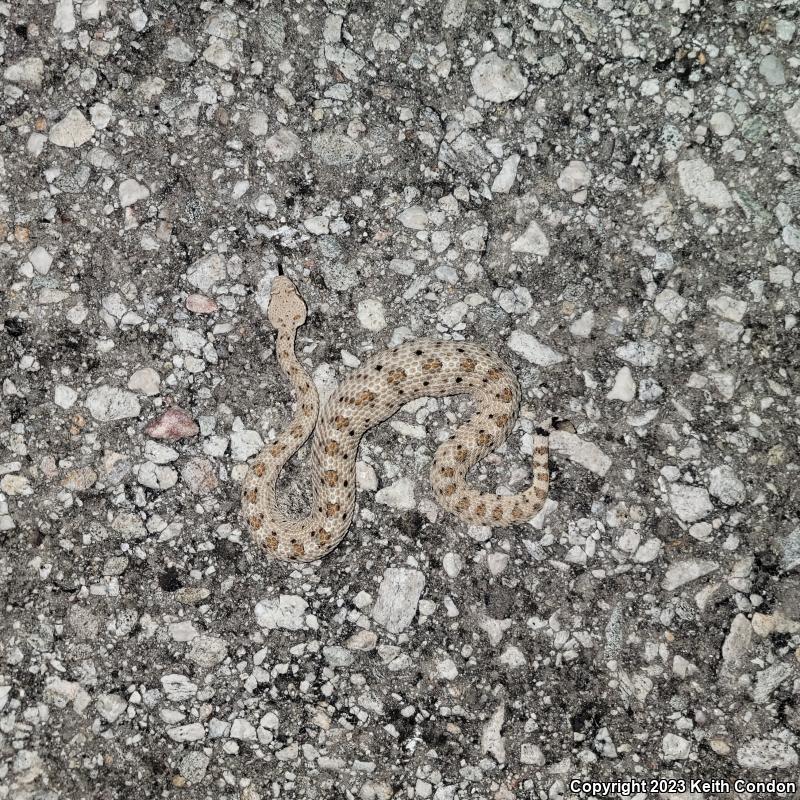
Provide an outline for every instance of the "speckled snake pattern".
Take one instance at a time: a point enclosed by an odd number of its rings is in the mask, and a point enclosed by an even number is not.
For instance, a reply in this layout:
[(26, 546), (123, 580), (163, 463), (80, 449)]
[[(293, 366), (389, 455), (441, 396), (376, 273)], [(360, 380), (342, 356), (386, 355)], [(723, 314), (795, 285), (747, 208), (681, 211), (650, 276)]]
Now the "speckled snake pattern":
[[(306, 318), (306, 305), (292, 282), (281, 274), (273, 280), (267, 316), (277, 332), (277, 356), (281, 369), (291, 383), (297, 404), (294, 417), (273, 443), (267, 444), (250, 465), (243, 484), (243, 513), (255, 540), (269, 556), (286, 561), (312, 562), (330, 553), (341, 542), (352, 522), (356, 503), (356, 458), (360, 442), (365, 432), (390, 418), (405, 404), (418, 398), (467, 394), (473, 399), (477, 412), (435, 452), (430, 474), (434, 495), (442, 507), (468, 523), (500, 527), (528, 520), (537, 514), (547, 498), (549, 482), (548, 457), (549, 426), (536, 428), (533, 444), (533, 483), (525, 492), (509, 495), (483, 493), (467, 484), (466, 475), (474, 465), (506, 440), (519, 413), (520, 391), (516, 377), (499, 357), (478, 344), (421, 338), (375, 354), (342, 380), (321, 411), (317, 389), (294, 353), (295, 335)], [(284, 465), (313, 433), (309, 467), (313, 505), (307, 516), (292, 519), (280, 510), (276, 501), (277, 480)]]

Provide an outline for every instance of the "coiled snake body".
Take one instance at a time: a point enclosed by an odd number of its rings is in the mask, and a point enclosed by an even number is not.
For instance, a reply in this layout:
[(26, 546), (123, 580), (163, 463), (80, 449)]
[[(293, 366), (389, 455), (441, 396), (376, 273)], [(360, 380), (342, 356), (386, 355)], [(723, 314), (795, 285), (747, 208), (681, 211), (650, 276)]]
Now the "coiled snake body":
[[(243, 484), (243, 512), (255, 539), (270, 556), (287, 561), (314, 561), (335, 549), (349, 528), (355, 511), (356, 458), (360, 441), (365, 432), (394, 415), (405, 403), (424, 396), (470, 395), (478, 409), (471, 419), (437, 449), (429, 475), (436, 499), (443, 508), (469, 523), (493, 526), (505, 526), (530, 519), (542, 508), (549, 490), (548, 447), (549, 426), (536, 429), (533, 445), (533, 483), (525, 492), (508, 496), (480, 492), (466, 483), (466, 474), (475, 464), (507, 439), (519, 412), (520, 388), (514, 375), (501, 359), (481, 346), (472, 343), (420, 339), (374, 354), (340, 383), (319, 414), (319, 397), (313, 382), (296, 357), (294, 349), (296, 331), (306, 320), (306, 306), (292, 282), (280, 274), (273, 281), (267, 318), (277, 330), (277, 355), (280, 367), (292, 385), (297, 404), (295, 417), (274, 443), (267, 444), (251, 464)], [(282, 467), (313, 433), (309, 466), (313, 506), (307, 516), (294, 520), (279, 510), (276, 501), (276, 483)]]

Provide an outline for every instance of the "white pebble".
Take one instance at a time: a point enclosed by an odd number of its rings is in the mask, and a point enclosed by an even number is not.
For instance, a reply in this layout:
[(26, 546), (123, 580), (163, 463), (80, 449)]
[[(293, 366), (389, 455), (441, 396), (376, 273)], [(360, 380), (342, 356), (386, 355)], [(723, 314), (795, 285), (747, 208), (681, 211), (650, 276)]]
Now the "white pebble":
[(558, 187), (563, 191), (570, 192), (574, 192), (586, 186), (588, 186), (591, 180), (591, 173), (585, 163), (581, 161), (574, 160), (569, 162), (568, 166), (562, 170), (557, 181)]
[(713, 468), (709, 474), (709, 490), (711, 494), (716, 497), (724, 504), (730, 506), (736, 505), (744, 502), (746, 495), (745, 485), (737, 478), (735, 473), (731, 467), (725, 465)]
[(124, 208), (134, 205), (138, 201), (150, 198), (150, 191), (148, 187), (140, 183), (134, 179), (126, 179), (121, 182), (119, 188), (120, 205)]
[(54, 392), (54, 402), (60, 407), (64, 409), (70, 408), (75, 402), (77, 400), (78, 394), (75, 390), (70, 387), (63, 384), (56, 384)]
[(514, 154), (505, 159), (491, 186), (492, 193), (500, 193), (504, 194), (509, 192), (515, 183), (520, 157), (518, 154)]
[(392, 484), (378, 491), (375, 496), (376, 502), (386, 505), (399, 510), (410, 510), (415, 508), (416, 504), (414, 494), (414, 483), (408, 478), (404, 478), (399, 479)]
[(442, 563), (446, 574), (451, 578), (457, 577), (463, 567), (463, 559), (459, 554), (452, 552), (447, 552), (444, 557)]
[(534, 221), (530, 221), (524, 233), (515, 240), (511, 245), (511, 251), (517, 253), (527, 253), (537, 255), (544, 257), (548, 256), (550, 251), (549, 240), (540, 226)]
[(525, 359), (542, 367), (548, 367), (564, 361), (565, 357), (551, 348), (539, 341), (536, 337), (515, 329), (507, 341), (507, 346)]
[(384, 572), (378, 592), (378, 596), (372, 611), (372, 616), (375, 621), (392, 633), (399, 633), (406, 629), (413, 619), (416, 612), (418, 603), (425, 585), (425, 578), (423, 573), (418, 570), (399, 568), (387, 568)]
[(384, 307), (381, 301), (375, 298), (359, 301), (357, 309), (357, 317), (360, 325), (364, 328), (371, 331), (376, 332), (383, 330), (387, 324)]
[(709, 121), (710, 126), (715, 135), (724, 138), (730, 135), (734, 129), (734, 124), (733, 120), (729, 114), (725, 112), (716, 112), (711, 117)]
[(301, 142), (298, 136), (292, 131), (286, 128), (282, 128), (275, 134), (265, 141), (264, 147), (272, 159), (277, 162), (282, 162), (289, 161), (296, 157), (300, 151), (301, 146)]
[(482, 99), (497, 103), (507, 102), (520, 96), (525, 90), (527, 86), (527, 81), (514, 61), (506, 60), (492, 52), (484, 56), (473, 68), (470, 78), (475, 93)]
[(133, 391), (149, 396), (154, 396), (159, 394), (161, 381), (160, 377), (156, 371), (149, 367), (144, 367), (132, 373), (128, 381), (128, 388)]
[(679, 162), (677, 168), (679, 180), (681, 187), (686, 194), (697, 199), (702, 204), (712, 208), (725, 209), (733, 206), (733, 200), (726, 186), (720, 181), (714, 179), (714, 169), (701, 159), (694, 159)]
[(422, 206), (416, 205), (407, 208), (398, 214), (397, 219), (404, 227), (414, 230), (423, 230), (427, 227), (429, 219), (428, 215)]
[(269, 630), (278, 628), (286, 630), (300, 630), (304, 625), (308, 604), (300, 595), (281, 595), (277, 597), (264, 598), (256, 604), (254, 612), (258, 625)]
[(623, 402), (630, 402), (635, 398), (636, 392), (636, 385), (629, 367), (625, 366), (620, 369), (616, 374), (614, 384), (610, 392), (608, 393), (607, 398), (613, 400), (619, 400)]
[(702, 487), (680, 483), (676, 483), (670, 486), (670, 502), (673, 510), (681, 520), (688, 523), (697, 521), (707, 516), (713, 509), (707, 490)]
[(715, 561), (696, 559), (691, 559), (682, 561), (674, 562), (669, 566), (662, 582), (662, 587), (667, 591), (671, 591), (708, 574), (718, 569), (718, 565)]
[(86, 402), (86, 406), (94, 419), (101, 422), (106, 422), (139, 416), (141, 409), (138, 399), (133, 393), (112, 386), (102, 385), (89, 391)]
[(65, 148), (77, 148), (89, 141), (94, 134), (95, 129), (78, 108), (72, 107), (62, 120), (53, 125), (49, 134), (49, 138), (52, 143)]

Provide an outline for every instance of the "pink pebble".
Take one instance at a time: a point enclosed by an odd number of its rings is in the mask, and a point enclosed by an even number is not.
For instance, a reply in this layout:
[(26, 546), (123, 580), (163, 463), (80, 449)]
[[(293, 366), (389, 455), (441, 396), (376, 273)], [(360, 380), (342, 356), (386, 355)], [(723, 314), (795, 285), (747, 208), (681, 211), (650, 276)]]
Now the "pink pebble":
[(219, 310), (219, 304), (213, 299), (200, 294), (191, 294), (187, 296), (185, 303), (187, 310), (193, 313), (202, 314), (212, 314)]
[(176, 440), (193, 437), (199, 434), (199, 426), (185, 410), (173, 406), (164, 411), (161, 415), (146, 426), (145, 433), (150, 437), (156, 439)]

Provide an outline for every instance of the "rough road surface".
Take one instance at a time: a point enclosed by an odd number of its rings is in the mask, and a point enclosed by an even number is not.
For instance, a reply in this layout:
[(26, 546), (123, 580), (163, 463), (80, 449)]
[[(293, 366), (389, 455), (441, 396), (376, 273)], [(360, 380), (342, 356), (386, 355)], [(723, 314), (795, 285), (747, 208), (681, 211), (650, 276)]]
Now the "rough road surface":
[[(261, 800), (272, 798), (429, 798), (444, 800), (574, 797), (573, 780), (663, 777), (661, 798), (711, 798), (680, 780), (797, 777), (800, 748), (800, 486), (798, 343), (800, 296), (800, 11), (794, 2), (698, 0), (403, 0), (399, 3), (122, 0), (0, 0), (0, 796), (1, 800), (167, 797)], [(467, 400), (419, 400), (368, 436), (360, 452), (356, 518), (342, 546), (322, 562), (297, 568), (265, 560), (243, 531), (238, 497), (247, 462), (289, 419), (291, 394), (277, 367), (264, 304), (280, 261), (311, 308), (298, 351), (324, 395), (374, 350), (421, 335), (481, 342), (514, 367), (528, 411), (504, 449), (470, 476), (483, 489), (511, 494), (528, 485), (533, 420), (553, 415), (571, 420), (578, 433), (554, 433), (550, 500), (534, 522), (496, 531), (468, 526), (437, 509), (427, 475), (435, 447), (471, 413)], [(308, 482), (300, 458), (283, 481), (287, 509), (305, 510)]]

